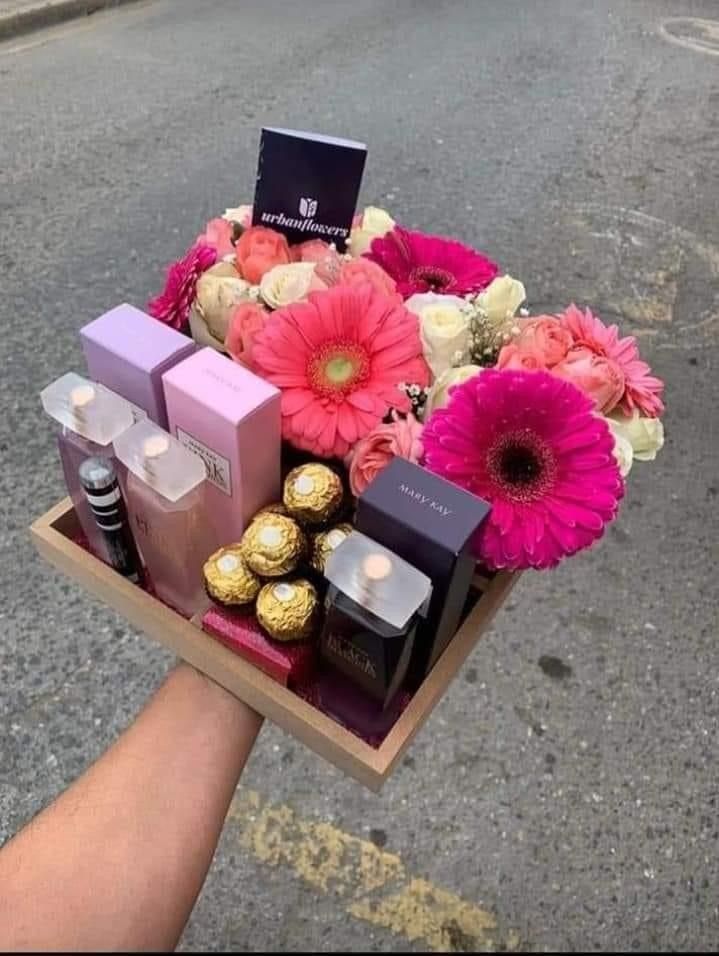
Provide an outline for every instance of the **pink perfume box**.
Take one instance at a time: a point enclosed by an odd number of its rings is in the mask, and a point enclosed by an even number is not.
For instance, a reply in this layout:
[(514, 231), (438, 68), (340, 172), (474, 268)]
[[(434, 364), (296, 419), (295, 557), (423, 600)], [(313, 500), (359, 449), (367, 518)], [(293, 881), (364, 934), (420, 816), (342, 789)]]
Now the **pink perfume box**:
[(187, 447), (204, 459), (208, 476), (208, 505), (217, 528), (221, 531), (223, 545), (237, 541), (249, 521), (261, 507), (280, 497), (281, 412), (279, 390), (270, 384), (211, 348), (203, 348), (162, 375), (170, 431)]
[(167, 418), (161, 376), (175, 364), (192, 354), (197, 349), (193, 340), (128, 304), (121, 304), (81, 328), (80, 335), (90, 377), (125, 398), (132, 406), (136, 420), (147, 416), (162, 427), (167, 429)]

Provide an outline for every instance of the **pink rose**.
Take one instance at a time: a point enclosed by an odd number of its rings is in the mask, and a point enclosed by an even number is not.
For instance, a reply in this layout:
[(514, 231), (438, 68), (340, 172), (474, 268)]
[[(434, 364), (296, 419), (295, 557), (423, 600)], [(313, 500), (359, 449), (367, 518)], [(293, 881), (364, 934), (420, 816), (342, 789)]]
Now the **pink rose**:
[(530, 371), (541, 370), (546, 368), (544, 356), (540, 350), (530, 347), (521, 347), (514, 342), (503, 347), (500, 352), (496, 366), (497, 369), (504, 369)]
[(389, 295), (396, 294), (396, 282), (378, 265), (369, 259), (359, 258), (343, 262), (339, 274), (339, 283), (346, 285), (356, 285), (368, 283), (378, 292)]
[(576, 346), (570, 350), (563, 361), (551, 369), (552, 374), (571, 382), (595, 401), (598, 411), (607, 414), (618, 404), (624, 394), (625, 384), (624, 374), (618, 363), (607, 357), (596, 354), (586, 346)]
[(378, 425), (364, 438), (357, 443), (345, 462), (349, 468), (349, 479), (352, 493), (358, 497), (374, 479), (391, 461), (395, 457), (401, 457), (418, 464), (424, 452), (421, 438), (423, 427), (411, 413), (406, 419), (396, 418), (391, 423)]
[(551, 316), (544, 315), (520, 321), (520, 334), (514, 338), (514, 342), (524, 351), (528, 349), (537, 354), (543, 356), (544, 366), (550, 368), (562, 361), (574, 343), (571, 333), (561, 323), (557, 318)]
[(228, 352), (233, 359), (251, 369), (253, 368), (252, 349), (255, 337), (262, 328), (269, 313), (261, 306), (252, 302), (243, 302), (237, 306), (230, 317), (227, 334), (225, 340), (225, 346)]
[(235, 250), (232, 240), (234, 233), (234, 228), (232, 223), (222, 218), (216, 218), (209, 221), (205, 228), (205, 232), (197, 238), (196, 243), (203, 243), (215, 249), (217, 254), (217, 258), (221, 259), (226, 255), (233, 255)]
[(292, 262), (312, 262), (316, 265), (315, 274), (327, 287), (336, 284), (340, 271), (341, 261), (336, 249), (321, 239), (314, 239), (303, 242), (291, 248)]

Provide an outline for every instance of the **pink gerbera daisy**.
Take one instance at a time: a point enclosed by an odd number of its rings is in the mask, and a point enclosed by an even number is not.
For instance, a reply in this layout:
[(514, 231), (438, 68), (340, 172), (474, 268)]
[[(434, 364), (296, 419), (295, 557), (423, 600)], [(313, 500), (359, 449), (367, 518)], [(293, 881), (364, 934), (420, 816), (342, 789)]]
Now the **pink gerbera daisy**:
[(624, 376), (625, 390), (617, 406), (629, 417), (636, 408), (643, 416), (658, 417), (665, 411), (661, 397), (664, 387), (663, 381), (652, 375), (650, 366), (640, 358), (635, 336), (620, 338), (617, 325), (607, 326), (588, 309), (582, 310), (572, 303), (558, 318), (572, 335), (575, 346), (585, 346), (596, 354), (612, 360), (621, 370)]
[(498, 274), (498, 266), (482, 254), (457, 241), (396, 227), (383, 237), (374, 239), (369, 252), (363, 255), (382, 267), (397, 284), (397, 289), (405, 299), (416, 293), (434, 292), (447, 294), (462, 295), (482, 291)]
[(147, 304), (148, 313), (160, 321), (177, 329), (183, 328), (187, 323), (190, 309), (195, 298), (197, 282), (201, 275), (217, 261), (217, 251), (212, 247), (203, 243), (198, 243), (191, 247), (183, 258), (173, 263), (168, 267), (165, 287), (161, 293)]
[(405, 381), (422, 386), (429, 384), (429, 371), (423, 358), (417, 318), (405, 308), (399, 298), (379, 294), (368, 283), (354, 287), (339, 285), (328, 290), (311, 294), (307, 302), (296, 303), (272, 313), (254, 340), (253, 358), (258, 374), (282, 390), (283, 436), (292, 444), (322, 457), (344, 457), (354, 443), (369, 433), (392, 408), (406, 412), (410, 410), (409, 399), (397, 386)]
[(433, 412), (423, 431), (426, 467), (491, 503), (492, 510), (475, 537), (474, 548), (479, 559), (491, 569), (547, 568), (593, 543), (616, 514), (625, 488), (613, 453), (614, 441), (606, 421), (593, 413), (593, 402), (575, 386), (544, 371), (486, 370), (454, 388), (448, 406)]

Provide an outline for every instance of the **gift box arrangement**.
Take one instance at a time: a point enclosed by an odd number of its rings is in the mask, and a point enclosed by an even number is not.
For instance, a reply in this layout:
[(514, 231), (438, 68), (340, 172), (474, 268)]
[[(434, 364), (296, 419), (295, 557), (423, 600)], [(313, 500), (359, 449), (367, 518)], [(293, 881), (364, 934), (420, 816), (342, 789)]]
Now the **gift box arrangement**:
[(183, 258), (169, 267), (164, 289), (143, 310), (124, 304), (91, 321), (80, 331), (87, 367), (83, 376), (70, 371), (42, 390), (42, 406), (58, 428), (58, 445), (69, 498), (34, 524), (34, 537), (41, 552), (136, 624), (371, 788), (380, 786), (525, 568), (548, 569), (596, 542), (617, 514), (631, 463), (653, 459), (663, 443), (661, 384), (640, 357), (635, 341), (574, 304), (556, 315), (530, 315), (524, 287), (484, 254), (458, 241), (405, 229), (376, 206), (354, 214), (367, 149), (360, 143), (286, 130), (263, 129), (254, 205), (232, 208), (208, 223)]

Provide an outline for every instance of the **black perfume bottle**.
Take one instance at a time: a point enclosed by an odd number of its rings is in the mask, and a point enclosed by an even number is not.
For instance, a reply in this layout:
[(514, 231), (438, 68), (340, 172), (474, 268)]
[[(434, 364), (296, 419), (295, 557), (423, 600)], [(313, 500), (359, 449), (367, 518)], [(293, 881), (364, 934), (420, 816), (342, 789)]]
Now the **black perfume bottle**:
[(320, 654), (326, 666), (339, 672), (368, 695), (384, 710), (390, 706), (405, 677), (411, 656), (418, 619), (426, 610), (432, 590), (431, 580), (392, 552), (358, 532), (352, 532), (329, 557), (326, 570), (329, 587), (325, 603), (326, 615), (320, 642)]

